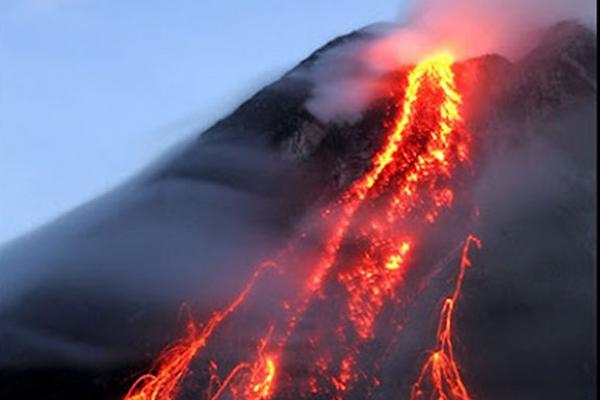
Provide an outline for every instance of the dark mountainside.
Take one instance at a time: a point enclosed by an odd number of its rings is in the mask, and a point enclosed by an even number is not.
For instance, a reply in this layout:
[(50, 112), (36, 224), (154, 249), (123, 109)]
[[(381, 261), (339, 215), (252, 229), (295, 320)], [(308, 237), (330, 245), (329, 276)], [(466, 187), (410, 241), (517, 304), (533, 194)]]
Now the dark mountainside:
[[(165, 159), (132, 182), (0, 249), (0, 399), (49, 398), (119, 399), (165, 344), (180, 336), (182, 323), (176, 319), (180, 304), (187, 300), (199, 320), (217, 304), (232, 297), (255, 263), (285, 243), (308, 210), (331, 199), (369, 168), (371, 155), (380, 145), (390, 116), (395, 114), (397, 107), (392, 98), (377, 99), (357, 122), (321, 122), (304, 107), (314, 88), (304, 75), (331, 49), (372, 38), (374, 34), (363, 30), (333, 40), (273, 84), (267, 86), (177, 154)], [(515, 63), (497, 55), (486, 55), (458, 63), (456, 71), (459, 88), (463, 84), (468, 127), (476, 139), (474, 191), (481, 213), (477, 230), (485, 245), (473, 258), (477, 267), (469, 271), (456, 317), (457, 354), (464, 376), (476, 399), (596, 399), (596, 81), (596, 34), (572, 21), (550, 27), (534, 50)], [(379, 398), (406, 398), (417, 371), (413, 361), (430, 348), (437, 317), (437, 305), (433, 303), (414, 316), (430, 322), (405, 331), (399, 341), (408, 345), (385, 372)], [(385, 78), (400, 81), (405, 71), (398, 71)]]

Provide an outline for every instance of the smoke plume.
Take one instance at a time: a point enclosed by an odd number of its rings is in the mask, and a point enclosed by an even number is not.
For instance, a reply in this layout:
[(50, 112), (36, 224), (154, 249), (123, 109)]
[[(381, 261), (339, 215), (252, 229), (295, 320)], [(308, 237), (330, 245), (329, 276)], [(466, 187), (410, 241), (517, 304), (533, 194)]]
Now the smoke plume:
[(413, 64), (431, 53), (443, 51), (450, 52), (458, 61), (486, 54), (499, 54), (512, 60), (517, 60), (538, 43), (540, 36), (547, 27), (562, 20), (575, 20), (596, 31), (596, 2), (592, 0), (543, 0), (523, 1), (517, 0), (495, 1), (462, 0), (458, 1), (430, 0), (417, 3), (407, 21), (402, 23), (373, 25), (360, 31), (363, 40), (353, 41), (346, 45), (339, 46), (328, 52), (320, 63), (304, 73), (314, 85), (313, 96), (306, 104), (307, 109), (322, 121), (356, 121), (368, 105), (385, 93), (389, 89), (381, 81), (382, 76), (409, 64)]

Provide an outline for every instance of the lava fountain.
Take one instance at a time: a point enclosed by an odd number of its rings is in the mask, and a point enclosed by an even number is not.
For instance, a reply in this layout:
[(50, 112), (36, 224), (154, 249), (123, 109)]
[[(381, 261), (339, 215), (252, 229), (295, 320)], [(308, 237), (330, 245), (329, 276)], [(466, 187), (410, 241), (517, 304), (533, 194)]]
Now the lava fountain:
[[(402, 327), (400, 323), (382, 334), (379, 324), (391, 309), (405, 306), (410, 296), (406, 276), (415, 264), (417, 248), (423, 250), (425, 232), (454, 207), (458, 169), (470, 170), (470, 136), (464, 127), (461, 111), (461, 96), (456, 86), (451, 54), (439, 53), (425, 59), (411, 69), (405, 77), (402, 96), (397, 99), (397, 114), (380, 148), (372, 158), (370, 168), (338, 197), (337, 201), (321, 209), (319, 227), (309, 227), (294, 241), (301, 242), (308, 237), (320, 237), (324, 225), (327, 233), (317, 256), (302, 261), (303, 279), (292, 293), (277, 299), (282, 311), (281, 315), (268, 321), (251, 356), (241, 361), (221, 376), (217, 361), (209, 360), (206, 387), (194, 396), (210, 400), (225, 399), (264, 400), (274, 398), (322, 398), (337, 399), (373, 397), (373, 392), (381, 382), (378, 375), (385, 356), (372, 356), (368, 350), (375, 341), (390, 343), (390, 337)], [(151, 372), (139, 378), (130, 389), (124, 400), (175, 400), (189, 376), (191, 360), (204, 357), (202, 351), (215, 337), (215, 332), (236, 313), (251, 294), (257, 280), (265, 278), (265, 269), (276, 264), (283, 278), (301, 254), (292, 245), (272, 262), (260, 265), (238, 297), (203, 324), (189, 322), (187, 336), (164, 351)], [(451, 341), (453, 310), (461, 290), (465, 268), (470, 264), (467, 254), (470, 243), (480, 244), (476, 238), (469, 236), (463, 250), (459, 274), (454, 292), (443, 304), (438, 332), (439, 349), (435, 350), (426, 361), (410, 394), (413, 399), (427, 398), (465, 400), (470, 399), (465, 384), (460, 376)], [(319, 320), (309, 330), (304, 322), (332, 304), (344, 311), (325, 321)], [(304, 344), (302, 373), (298, 374), (295, 364), (297, 343)]]

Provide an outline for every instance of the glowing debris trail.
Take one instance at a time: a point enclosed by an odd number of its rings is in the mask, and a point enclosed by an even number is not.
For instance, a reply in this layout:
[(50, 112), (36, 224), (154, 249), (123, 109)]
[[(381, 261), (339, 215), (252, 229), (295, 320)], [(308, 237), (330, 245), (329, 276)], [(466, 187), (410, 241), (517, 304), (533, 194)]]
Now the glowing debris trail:
[[(363, 200), (359, 206), (370, 205), (382, 198), (387, 204), (383, 211), (373, 215), (362, 216), (349, 223), (359, 225), (359, 234), (345, 235), (342, 239), (364, 244), (360, 255), (345, 263), (337, 274), (337, 279), (347, 291), (348, 318), (354, 327), (357, 339), (341, 330), (339, 340), (348, 349), (339, 364), (333, 363), (324, 371), (339, 371), (331, 376), (334, 398), (343, 398), (342, 393), (349, 391), (361, 378), (361, 372), (356, 368), (362, 345), (375, 338), (375, 325), (385, 305), (396, 300), (406, 272), (410, 266), (411, 249), (418, 244), (416, 229), (402, 227), (402, 221), (410, 219), (414, 228), (418, 224), (431, 224), (435, 222), (441, 210), (452, 206), (454, 194), (451, 184), (452, 174), (457, 166), (468, 161), (469, 137), (462, 127), (462, 118), (459, 112), (461, 98), (455, 87), (451, 56), (441, 53), (422, 61), (409, 73), (404, 99), (400, 108), (402, 113), (384, 147), (375, 157), (373, 170), (354, 184), (343, 200), (358, 198)], [(332, 262), (339, 256), (339, 247)], [(400, 234), (398, 228), (407, 231)], [(351, 208), (353, 213), (359, 210)]]
[[(221, 384), (216, 393), (213, 395), (209, 393), (210, 400), (219, 400), (228, 390), (234, 399), (261, 400), (270, 398), (274, 391), (274, 386), (277, 369), (276, 361), (272, 355), (265, 354), (266, 348), (270, 341), (275, 327), (271, 325), (266, 336), (261, 341), (257, 352), (259, 356), (257, 361), (252, 365), (246, 362), (243, 362), (234, 367), (228, 376)], [(218, 376), (214, 376), (218, 381)]]
[[(288, 340), (311, 304), (317, 299), (328, 297), (322, 292), (324, 283), (334, 277), (347, 291), (347, 314), (357, 336), (347, 335), (343, 321), (316, 337), (309, 337), (310, 347), (327, 340), (326, 336), (335, 332), (345, 355), (340, 359), (333, 354), (330, 349), (317, 347), (317, 358), (313, 360), (313, 369), (304, 383), (297, 382), (286, 389), (292, 393), (310, 393), (342, 399), (343, 393), (351, 389), (362, 375), (355, 369), (363, 344), (374, 338), (374, 328), (383, 308), (390, 300), (394, 300), (409, 264), (409, 252), (415, 243), (414, 230), (399, 235), (394, 222), (409, 217), (416, 223), (430, 224), (435, 222), (441, 210), (452, 206), (453, 192), (450, 186), (453, 170), (468, 159), (469, 137), (462, 128), (462, 119), (458, 110), (461, 99), (455, 87), (451, 55), (441, 53), (426, 59), (409, 72), (404, 97), (401, 103), (401, 115), (388, 135), (382, 148), (373, 158), (373, 167), (347, 190), (333, 208), (325, 210), (322, 216), (333, 223), (323, 253), (316, 263), (294, 315), (289, 319), (287, 332), (278, 350), (285, 352)], [(356, 215), (382, 197), (387, 203), (386, 212), (381, 215)], [(360, 254), (349, 260), (342, 259), (344, 242), (363, 243)], [(323, 380), (323, 376), (329, 376), (329, 389)]]
[[(367, 224), (361, 236), (368, 238), (369, 247), (356, 267), (340, 273), (338, 278), (346, 287), (350, 297), (349, 306), (350, 315), (356, 326), (357, 332), (362, 339), (372, 338), (373, 324), (386, 300), (393, 297), (405, 271), (408, 254), (415, 241), (409, 237), (398, 237), (393, 222), (411, 216), (429, 223), (434, 223), (441, 209), (452, 206), (453, 193), (447, 181), (457, 164), (466, 160), (467, 153), (464, 144), (466, 137), (461, 136), (460, 127), (461, 118), (457, 108), (461, 100), (454, 86), (454, 77), (451, 69), (452, 59), (448, 54), (439, 54), (422, 62), (409, 74), (402, 115), (386, 147), (376, 158), (383, 167), (377, 168), (379, 180), (375, 179), (370, 187), (376, 192), (369, 196), (371, 201), (390, 185), (391, 197), (382, 223), (380, 216), (374, 216)], [(419, 129), (424, 120), (434, 122), (433, 129)], [(422, 102), (434, 104), (440, 101), (440, 106), (429, 109)], [(442, 94), (441, 101), (436, 96), (441, 89)], [(449, 133), (454, 133), (455, 140), (450, 140)], [(416, 103), (420, 109), (412, 111)], [(372, 182), (368, 174), (365, 182)], [(454, 154), (454, 148), (462, 150)], [(416, 117), (415, 111), (421, 111)]]
[[(354, 215), (372, 189), (382, 190), (394, 174), (404, 168), (409, 167), (413, 170), (407, 177), (399, 196), (395, 198), (394, 204), (405, 212), (416, 205), (418, 198), (415, 193), (422, 177), (438, 172), (449, 176), (451, 164), (447, 158), (450, 145), (448, 134), (453, 131), (457, 122), (461, 120), (457, 105), (461, 100), (454, 86), (454, 75), (452, 71), (453, 57), (447, 53), (439, 53), (420, 62), (408, 75), (408, 81), (400, 113), (401, 117), (396, 122), (383, 147), (373, 158), (373, 167), (346, 191), (339, 202), (341, 213), (332, 234), (325, 244), (325, 255), (321, 258), (309, 283), (309, 293), (319, 290), (324, 277), (336, 258), (339, 248)], [(418, 98), (419, 91), (427, 78), (436, 80), (436, 89), (441, 88), (444, 93), (444, 100), (439, 109), (440, 116), (438, 129), (429, 132), (431, 140), (429, 154), (419, 157), (414, 165), (400, 162), (397, 156), (407, 133), (407, 129), (415, 117), (413, 110)], [(457, 143), (459, 161), (463, 161), (467, 158), (466, 145), (462, 143)], [(449, 205), (448, 202), (439, 201), (439, 205)]]
[(481, 240), (470, 234), (464, 245), (461, 257), (459, 274), (452, 296), (445, 299), (441, 312), (437, 335), (438, 347), (426, 360), (416, 381), (411, 390), (410, 400), (428, 399), (433, 400), (472, 400), (463, 381), (455, 358), (452, 340), (452, 329), (454, 308), (460, 295), (466, 269), (472, 265), (471, 261), (468, 256), (469, 247), (473, 242), (477, 248), (481, 248)]
[(124, 399), (129, 400), (174, 400), (177, 393), (179, 385), (186, 375), (190, 363), (199, 350), (206, 346), (208, 340), (219, 325), (242, 304), (253, 288), (258, 278), (266, 269), (275, 267), (269, 263), (263, 263), (254, 273), (250, 281), (236, 298), (224, 309), (214, 313), (207, 323), (200, 328), (192, 321), (188, 321), (188, 336), (163, 351), (157, 362), (158, 367), (156, 373), (148, 373), (137, 379), (128, 392)]
[[(356, 333), (349, 336), (338, 326), (334, 329), (341, 345), (346, 348), (340, 359), (324, 347), (307, 379), (308, 386), (284, 387), (282, 392), (300, 399), (305, 392), (343, 400), (344, 393), (352, 388), (360, 374), (355, 370), (362, 345), (375, 337), (375, 325), (384, 306), (395, 298), (408, 268), (412, 250), (417, 244), (417, 233), (404, 227), (400, 233), (396, 223), (410, 217), (411, 225), (435, 223), (442, 209), (452, 207), (454, 192), (450, 185), (454, 170), (468, 160), (469, 137), (463, 129), (459, 107), (461, 97), (456, 90), (452, 68), (453, 60), (449, 54), (440, 53), (426, 59), (409, 71), (403, 98), (399, 101), (399, 116), (384, 140), (383, 148), (374, 155), (371, 168), (345, 191), (331, 209), (324, 210), (322, 214), (330, 231), (321, 254), (307, 272), (307, 281), (302, 283), (302, 293), (285, 300), (286, 317), (274, 322), (266, 335), (262, 338), (254, 361), (244, 361), (235, 366), (222, 381), (216, 372), (216, 363), (212, 361), (207, 399), (216, 400), (227, 394), (230, 398), (244, 400), (264, 400), (272, 398), (275, 393), (275, 385), (283, 372), (278, 364), (287, 350), (288, 341), (309, 308), (323, 292), (324, 281), (336, 280), (346, 291), (347, 320)], [(213, 316), (200, 332), (194, 323), (190, 323), (188, 337), (165, 351), (158, 361), (157, 373), (141, 376), (132, 387), (124, 400), (175, 400), (180, 385), (187, 374), (190, 362), (207, 343), (215, 329), (243, 303), (263, 268), (261, 267), (248, 285), (229, 307)], [(341, 248), (346, 241), (364, 243), (362, 253), (347, 261), (343, 260)], [(371, 216), (367, 211), (377, 202), (384, 202), (383, 211)], [(333, 389), (324, 387), (323, 378), (328, 382)]]

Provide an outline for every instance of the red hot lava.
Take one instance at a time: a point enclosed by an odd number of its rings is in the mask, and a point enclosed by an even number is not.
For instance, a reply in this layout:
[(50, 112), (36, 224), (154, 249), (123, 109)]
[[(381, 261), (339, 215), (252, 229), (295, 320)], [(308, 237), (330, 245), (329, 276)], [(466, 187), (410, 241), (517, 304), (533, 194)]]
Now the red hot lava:
[(472, 400), (466, 386), (461, 377), (455, 357), (452, 340), (452, 334), (453, 314), (455, 306), (461, 291), (466, 268), (472, 265), (468, 255), (469, 248), (472, 242), (481, 249), (481, 241), (470, 234), (465, 242), (462, 253), (459, 273), (454, 291), (451, 296), (445, 299), (441, 313), (437, 334), (438, 346), (436, 350), (432, 352), (423, 366), (420, 374), (412, 388), (410, 400), (426, 399), (447, 400)]
[[(359, 368), (366, 347), (378, 337), (377, 325), (385, 308), (400, 302), (406, 275), (412, 264), (413, 250), (421, 243), (416, 227), (436, 225), (439, 215), (452, 208), (455, 194), (452, 184), (455, 171), (469, 163), (470, 137), (464, 128), (461, 113), (461, 96), (456, 88), (451, 55), (442, 52), (424, 60), (408, 72), (403, 97), (398, 99), (398, 115), (381, 148), (373, 157), (371, 168), (342, 194), (336, 203), (320, 213), (329, 231), (318, 259), (306, 263), (306, 281), (302, 283), (300, 293), (280, 300), (284, 317), (269, 322), (269, 327), (260, 340), (253, 359), (239, 363), (221, 380), (214, 361), (210, 363), (210, 383), (202, 398), (214, 400), (224, 398), (252, 400), (268, 399), (283, 395), (294, 398), (315, 397), (343, 399), (361, 382), (374, 387), (380, 385), (375, 366), (382, 360), (374, 360), (368, 371)], [(125, 400), (174, 400), (193, 360), (212, 338), (213, 333), (245, 300), (265, 266), (256, 271), (250, 283), (230, 305), (218, 312), (201, 327), (191, 322), (187, 338), (167, 349), (159, 359), (155, 371), (139, 378), (126, 395)], [(465, 268), (468, 264), (467, 245), (476, 239), (469, 237), (464, 252), (455, 293), (444, 303), (438, 335), (439, 347), (426, 362), (412, 392), (412, 399), (422, 398), (430, 380), (436, 394), (426, 398), (470, 400), (459, 374), (452, 348), (451, 333), (452, 311), (460, 291)], [(288, 371), (285, 362), (292, 352), (290, 343), (295, 335), (300, 337), (299, 326), (310, 311), (319, 308), (323, 299), (335, 301), (342, 298), (344, 313), (332, 326), (328, 320), (320, 333), (304, 338), (315, 355), (301, 378)], [(286, 260), (295, 257), (292, 250), (277, 263), (285, 272)], [(328, 337), (335, 337), (334, 346), (324, 344)], [(332, 295), (332, 285), (342, 293), (342, 297)]]

